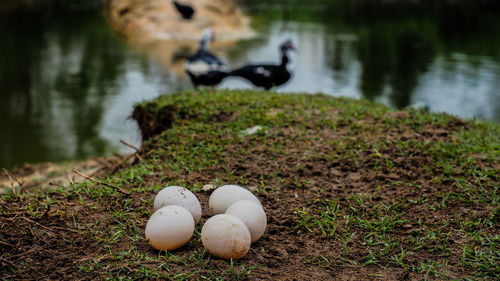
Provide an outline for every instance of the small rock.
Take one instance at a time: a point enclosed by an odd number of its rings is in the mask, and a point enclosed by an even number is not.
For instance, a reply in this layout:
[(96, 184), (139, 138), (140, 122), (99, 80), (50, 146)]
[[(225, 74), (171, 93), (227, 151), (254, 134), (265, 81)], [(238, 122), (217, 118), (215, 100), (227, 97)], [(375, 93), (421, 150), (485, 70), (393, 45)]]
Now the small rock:
[(252, 127), (245, 130), (241, 132), (241, 134), (246, 135), (251, 135), (256, 133), (261, 130), (262, 130), (262, 127), (258, 125), (253, 127)]
[(211, 184), (207, 184), (203, 186), (202, 189), (204, 191), (210, 191), (215, 189), (217, 187)]

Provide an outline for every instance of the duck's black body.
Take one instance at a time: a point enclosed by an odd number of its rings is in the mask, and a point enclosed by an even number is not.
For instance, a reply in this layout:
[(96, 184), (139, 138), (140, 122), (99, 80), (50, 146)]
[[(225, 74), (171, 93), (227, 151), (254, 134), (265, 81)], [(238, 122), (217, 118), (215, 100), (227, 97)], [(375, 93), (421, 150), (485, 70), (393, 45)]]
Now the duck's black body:
[(181, 15), (184, 19), (191, 19), (194, 14), (195, 10), (194, 9), (191, 5), (186, 4), (182, 4), (176, 1), (173, 1), (173, 3), (176, 9)]
[(209, 71), (208, 73), (197, 76), (194, 76), (192, 73), (188, 72), (188, 74), (195, 88), (199, 86), (216, 86), (221, 83), (223, 79), (227, 77), (227, 72), (219, 71)]
[(199, 49), (195, 54), (188, 58), (185, 64), (186, 73), (187, 73), (195, 87), (202, 86), (216, 86), (228, 75), (227, 66), (216, 56), (208, 50), (208, 41), (210, 41), (213, 36), (213, 32), (209, 29), (204, 31), (203, 36), (201, 40)]
[(248, 65), (241, 68), (231, 71), (229, 75), (241, 77), (246, 79), (256, 86), (268, 90), (274, 87), (282, 85), (287, 82), (291, 78), (291, 74), (286, 68), (286, 66), (278, 65)]
[(293, 50), (295, 49), (292, 43), (288, 40), (280, 46), (281, 51), (282, 55), (281, 63), (279, 65), (265, 64), (255, 64), (247, 65), (237, 69), (233, 70), (229, 73), (229, 76), (234, 76), (241, 77), (246, 79), (256, 86), (268, 90), (275, 87), (285, 84), (291, 77), (291, 73), (287, 67), (289, 60), (287, 53), (288, 50)]

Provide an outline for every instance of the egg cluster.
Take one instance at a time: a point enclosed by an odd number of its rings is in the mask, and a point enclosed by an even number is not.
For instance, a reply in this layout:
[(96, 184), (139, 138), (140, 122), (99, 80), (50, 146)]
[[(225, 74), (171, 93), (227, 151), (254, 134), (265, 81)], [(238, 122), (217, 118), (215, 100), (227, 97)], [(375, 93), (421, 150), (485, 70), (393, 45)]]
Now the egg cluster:
[[(267, 224), (267, 218), (261, 203), (251, 192), (242, 187), (235, 185), (225, 185), (214, 190), (209, 199), (209, 206), (212, 217), (207, 220), (202, 228), (201, 235), (203, 245), (212, 255), (226, 259), (239, 259), (245, 256), (249, 250), (251, 243), (255, 242), (264, 234)], [(146, 226), (145, 235), (150, 245), (159, 250), (173, 250), (181, 247), (189, 241), (194, 233), (195, 225), (200, 221), (202, 213), (200, 202), (194, 194), (186, 188), (178, 186), (168, 186), (161, 190), (154, 199), (154, 211)]]

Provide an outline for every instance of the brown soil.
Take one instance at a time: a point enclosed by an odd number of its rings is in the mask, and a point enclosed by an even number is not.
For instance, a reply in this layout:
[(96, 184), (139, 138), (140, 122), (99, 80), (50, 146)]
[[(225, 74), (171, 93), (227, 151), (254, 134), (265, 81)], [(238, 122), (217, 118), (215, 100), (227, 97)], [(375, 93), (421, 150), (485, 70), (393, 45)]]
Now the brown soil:
[[(374, 170), (373, 158), (367, 151), (355, 156), (357, 164), (352, 159), (324, 160), (332, 149), (327, 140), (363, 138), (369, 146), (379, 140), (390, 141), (413, 139), (419, 142), (453, 141), (452, 132), (468, 126), (458, 119), (445, 127), (429, 125), (418, 131), (402, 123), (387, 131), (382, 131), (384, 121), (367, 119), (361, 121), (362, 125), (372, 128), (363, 132), (350, 130), (348, 126), (331, 129), (312, 130), (318, 126), (311, 119), (307, 142), (297, 141), (293, 132), (301, 128), (291, 126), (287, 130), (276, 132), (276, 136), (266, 144), (256, 143), (250, 137), (225, 148), (228, 152), (223, 166), (206, 169), (196, 172), (179, 174), (166, 170), (143, 177), (143, 186), (157, 185), (181, 178), (189, 185), (212, 183), (217, 178), (223, 182), (242, 176), (249, 181), (245, 184), (250, 188), (260, 186), (263, 178), (268, 189), (257, 193), (268, 214), (268, 228), (263, 237), (253, 245), (248, 254), (242, 261), (246, 267), (257, 266), (250, 276), (250, 280), (421, 280), (423, 275), (390, 264), (385, 266), (368, 265), (362, 266), (367, 247), (362, 244), (363, 230), (359, 229), (349, 245), (349, 254), (345, 253), (340, 242), (329, 237), (298, 231), (295, 226), (296, 210), (318, 199), (337, 199), (343, 208), (349, 207), (346, 198), (353, 194), (370, 197), (367, 207), (382, 203), (389, 205), (396, 199), (417, 199), (423, 196), (431, 198), (432, 194), (454, 189), (450, 182), (438, 182), (424, 167), (433, 161), (428, 154), (415, 154), (392, 147), (380, 152), (398, 164), (390, 172), (384, 169)], [(82, 198), (92, 207), (84, 207), (74, 199), (53, 194), (54, 205), (37, 207), (34, 216), (28, 218), (25, 210), (30, 198), (21, 197), (12, 202), (0, 201), (4, 207), (13, 207), (12, 214), (1, 215), (0, 263), (3, 267), (27, 264), (28, 268), (24, 273), (3, 277), (7, 279), (51, 279), (65, 280), (105, 278), (101, 273), (110, 270), (116, 274), (132, 276), (144, 264), (153, 269), (161, 265), (164, 261), (115, 259), (84, 230), (92, 227), (94, 233), (102, 231), (103, 240), (112, 226), (118, 224), (111, 211), (115, 208), (121, 208), (127, 195), (120, 195), (96, 199)], [(456, 213), (462, 218), (487, 216), (488, 211), (481, 206), (473, 206), (453, 201), (447, 209), (429, 210), (431, 200), (418, 205), (411, 205), (403, 217), (410, 223), (398, 226), (392, 236), (406, 246), (409, 242), (409, 238), (419, 227), (411, 224), (419, 217), (429, 223), (453, 218)], [(461, 243), (469, 238), (449, 226), (444, 232), (451, 231), (450, 255), (440, 258), (448, 264), (445, 269), (449, 277), (458, 278), (471, 274), (475, 269), (460, 267)], [(154, 198), (154, 192), (129, 194), (131, 209), (145, 209), (144, 198)], [(203, 252), (201, 242), (197, 240), (174, 252), (178, 256)], [(197, 265), (171, 262), (168, 267), (171, 273), (192, 272), (199, 269)], [(218, 274), (231, 280), (225, 261), (213, 258), (209, 262), (219, 269)], [(111, 245), (113, 252), (128, 251), (131, 246), (130, 240), (124, 238)], [(388, 185), (393, 180), (420, 183), (420, 190)], [(203, 221), (207, 219), (209, 192), (197, 192), (204, 211)], [(97, 267), (87, 273), (77, 270), (77, 266), (96, 262), (110, 267), (105, 269)], [(136, 251), (144, 253), (156, 253), (144, 239), (136, 243)], [(425, 251), (417, 251), (407, 262), (436, 258)], [(148, 217), (145, 213), (130, 219), (142, 222), (134, 227), (143, 230)], [(277, 143), (284, 145), (286, 153), (277, 153), (268, 149)], [(332, 260), (333, 265), (321, 265), (320, 255)], [(500, 234), (498, 225), (487, 230), (494, 235)], [(296, 176), (302, 179), (303, 186), (298, 187), (294, 184)], [(407, 117), (405, 113), (390, 114), (392, 118)], [(143, 158), (147, 161), (148, 147), (143, 147)], [(251, 152), (242, 156), (242, 150)], [(273, 176), (278, 170), (279, 178)], [(209, 274), (201, 269), (200, 274)], [(208, 137), (200, 134), (199, 139)], [(493, 165), (485, 162), (484, 167)], [(154, 140), (149, 146), (155, 146)]]

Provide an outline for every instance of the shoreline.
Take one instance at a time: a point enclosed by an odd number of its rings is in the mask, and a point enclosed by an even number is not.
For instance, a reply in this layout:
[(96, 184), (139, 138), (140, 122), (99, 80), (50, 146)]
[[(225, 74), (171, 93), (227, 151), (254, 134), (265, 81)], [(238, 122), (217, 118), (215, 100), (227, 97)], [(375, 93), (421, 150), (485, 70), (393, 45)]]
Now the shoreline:
[(136, 154), (119, 154), (115, 153), (108, 156), (94, 157), (90, 157), (84, 160), (74, 160), (58, 162), (53, 162), (25, 163), (20, 167), (9, 169), (2, 168), (0, 175), (0, 195), (10, 193), (19, 194), (27, 192), (44, 192), (51, 188), (60, 186), (65, 187), (77, 183), (83, 182), (89, 179), (77, 174), (80, 173), (91, 178), (101, 178), (115, 171), (119, 168), (129, 165), (136, 160)]

